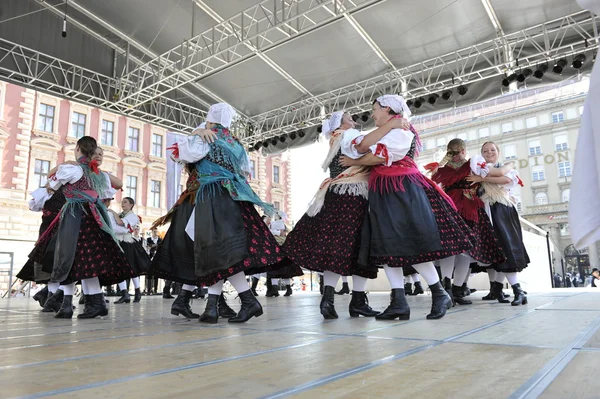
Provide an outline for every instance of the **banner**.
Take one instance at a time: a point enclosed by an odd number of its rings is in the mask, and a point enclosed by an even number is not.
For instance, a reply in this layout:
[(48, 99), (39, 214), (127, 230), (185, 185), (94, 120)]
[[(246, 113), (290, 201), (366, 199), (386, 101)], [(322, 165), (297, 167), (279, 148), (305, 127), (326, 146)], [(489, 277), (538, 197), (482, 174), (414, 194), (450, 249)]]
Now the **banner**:
[[(170, 209), (178, 199), (181, 193), (180, 188), (183, 165), (173, 161), (169, 154), (167, 157), (167, 208)], [(182, 134), (171, 132), (167, 132), (167, 148), (171, 147), (175, 142), (187, 136)]]

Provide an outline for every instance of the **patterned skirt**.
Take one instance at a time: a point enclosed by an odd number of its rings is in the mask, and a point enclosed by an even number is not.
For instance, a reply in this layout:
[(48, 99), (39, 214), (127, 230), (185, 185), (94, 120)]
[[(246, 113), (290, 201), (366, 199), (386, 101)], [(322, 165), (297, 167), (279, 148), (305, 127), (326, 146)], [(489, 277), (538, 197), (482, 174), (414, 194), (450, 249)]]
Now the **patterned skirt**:
[(434, 187), (426, 186), (404, 179), (403, 190), (383, 194), (379, 189), (369, 190), (369, 211), (365, 217), (362, 234), (362, 243), (359, 258), (359, 263), (373, 267), (385, 265), (392, 267), (406, 267), (449, 257), (471, 251), (477, 238), (460, 215), (441, 195)]
[[(62, 220), (49, 228), (48, 232), (42, 236), (29, 256), (32, 261), (42, 264), (45, 272), (51, 273), (51, 280), (67, 284), (89, 278), (98, 277), (101, 285), (109, 285), (118, 283), (135, 275), (123, 252), (115, 240), (107, 233), (101, 230), (96, 220), (88, 208), (85, 213), (80, 207), (63, 214)], [(53, 264), (44, 261), (52, 251), (55, 251)]]
[(518, 214), (514, 206), (507, 206), (500, 203), (491, 204), (491, 213), (493, 224), (495, 234), (506, 257), (506, 261), (502, 263), (494, 263), (493, 268), (499, 272), (519, 272), (528, 266), (530, 259), (523, 242), (522, 229), (520, 223)]
[[(45, 269), (52, 269), (54, 257), (54, 248), (50, 248), (46, 253), (42, 264), (35, 262), (30, 258), (16, 276), (18, 279), (35, 282), (39, 284), (45, 284), (49, 282), (50, 274), (42, 270)], [(42, 223), (39, 230), (39, 236), (41, 237), (59, 213), (50, 212), (42, 216)]]
[(358, 264), (358, 257), (361, 244), (362, 226), (369, 201), (363, 197), (346, 194), (338, 194), (328, 190), (326, 194), (323, 207), (319, 213), (312, 218), (306, 214), (299, 220), (294, 229), (288, 236), (282, 248), (287, 257), (294, 263), (306, 269), (319, 272), (329, 271), (345, 276), (349, 276), (354, 274), (371, 279), (377, 277), (377, 269), (361, 267)]
[(480, 263), (488, 265), (493, 263), (498, 264), (504, 263), (506, 260), (503, 250), (497, 238), (492, 225), (483, 207), (478, 210), (478, 222), (466, 220), (465, 221), (476, 236), (475, 246), (467, 253), (471, 258)]

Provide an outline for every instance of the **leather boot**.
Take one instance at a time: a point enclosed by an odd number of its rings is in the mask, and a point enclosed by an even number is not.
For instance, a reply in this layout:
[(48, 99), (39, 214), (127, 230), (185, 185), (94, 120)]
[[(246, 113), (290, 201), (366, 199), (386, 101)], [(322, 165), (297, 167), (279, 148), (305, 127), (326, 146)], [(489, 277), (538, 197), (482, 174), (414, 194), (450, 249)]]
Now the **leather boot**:
[(173, 283), (171, 289), (172, 287), (171, 293), (175, 295), (179, 295), (180, 292), (182, 288), (182, 284), (180, 283)]
[(140, 288), (136, 288), (135, 291), (134, 298), (133, 302), (135, 303), (139, 303), (141, 301), (141, 297), (142, 297)]
[[(468, 288), (467, 283), (463, 283), (462, 288), (461, 286), (463, 293), (463, 297), (465, 297), (471, 295), (472, 291)], [(474, 292), (477, 290), (473, 291)]]
[(452, 289), (452, 283), (450, 278), (446, 277), (444, 279), (444, 288), (450, 297), (452, 301), (452, 307), (454, 307), (456, 305), (453, 294)]
[(171, 295), (171, 284), (165, 284), (165, 285), (163, 289), (163, 299), (171, 299), (175, 298)]
[(414, 283), (414, 289), (410, 295), (415, 296), (420, 294), (424, 294), (424, 291), (422, 285), (420, 281)]
[(42, 312), (54, 312), (54, 313), (58, 312), (61, 307), (64, 296), (64, 292), (62, 290), (58, 289), (54, 294), (50, 294), (42, 310)]
[(426, 316), (427, 319), (441, 319), (446, 313), (446, 311), (452, 307), (452, 300), (446, 291), (442, 286), (439, 281), (435, 284), (429, 286), (432, 294), (432, 302), (431, 313)]
[(323, 296), (320, 305), (320, 311), (323, 317), (328, 320), (331, 319), (336, 319), (339, 317), (335, 309), (334, 304), (334, 299), (335, 291), (334, 287), (330, 286), (325, 286), (323, 292)]
[(212, 294), (208, 294), (208, 297), (204, 313), (199, 317), (199, 321), (207, 323), (216, 324), (218, 321), (219, 316), (218, 309), (218, 303), (219, 295)]
[(348, 283), (344, 282), (342, 287), (341, 290), (335, 293), (336, 295), (340, 295), (349, 294), (350, 292)]
[(512, 285), (512, 287), (514, 295), (514, 299), (511, 303), (512, 306), (525, 305), (529, 302), (528, 301), (524, 291), (522, 289), (519, 283)]
[(291, 288), (291, 285), (287, 284), (289, 285), (286, 285), (286, 291), (284, 295), (284, 296), (288, 297), (286, 296), (290, 296), (294, 293), (293, 292)]
[(391, 289), (390, 300), (390, 304), (381, 314), (374, 316), (378, 320), (394, 320), (397, 318), (400, 320), (410, 320), (410, 308), (407, 302), (405, 296), (405, 290), (401, 288)]
[(482, 297), (482, 300), (496, 300), (495, 287), (496, 282), (494, 281), (490, 281), (490, 290), (487, 296)]
[(38, 302), (41, 307), (43, 308), (46, 301), (47, 301), (49, 293), (48, 287), (46, 286), (41, 290), (36, 293), (33, 297), (34, 300)]
[(73, 307), (72, 302), (73, 296), (71, 295), (64, 295), (62, 304), (60, 308), (54, 317), (56, 318), (71, 319), (73, 315)]
[(507, 303), (511, 302), (509, 300), (505, 298), (503, 291), (503, 284), (498, 282), (495, 282), (495, 289), (494, 293), (498, 302), (501, 303)]
[(95, 318), (99, 316), (108, 316), (108, 310), (103, 294), (99, 293), (100, 294), (86, 295), (84, 296), (85, 300), (85, 305), (83, 313), (80, 314), (76, 317), (79, 319), (91, 319)]
[(200, 315), (193, 313), (190, 305), (190, 301), (192, 297), (192, 292), (181, 289), (180, 293), (173, 303), (171, 309), (171, 314), (176, 316), (181, 315), (188, 319), (195, 319), (200, 317)]
[(258, 296), (258, 294), (256, 290), (257, 286), (258, 286), (259, 280), (258, 278), (252, 277), (252, 282), (251, 291), (254, 296)]
[(78, 303), (81, 305), (85, 305), (86, 297), (85, 299), (86, 295), (82, 293), (80, 296)]
[(374, 317), (381, 313), (374, 310), (369, 306), (367, 296), (365, 292), (356, 291), (352, 291), (352, 298), (349, 305), (349, 312), (351, 317), (359, 317), (359, 315), (366, 317)]
[(279, 297), (279, 293), (278, 288), (277, 286), (271, 284), (268, 290), (267, 289), (266, 297)]
[(404, 286), (404, 290), (406, 295), (412, 296), (413, 294), (412, 284), (410, 283), (405, 283)]
[(121, 298), (114, 302), (115, 304), (130, 303), (130, 296), (126, 289), (122, 290), (118, 293), (121, 295)]
[(247, 321), (253, 317), (258, 317), (262, 315), (263, 311), (262, 307), (260, 303), (249, 290), (239, 293), (242, 305), (240, 310), (236, 316), (229, 319), (229, 323), (243, 323)]
[(460, 305), (471, 305), (472, 303), (473, 302), (466, 299), (465, 300), (465, 296), (463, 288), (460, 286), (452, 285), (452, 291), (455, 303), (459, 304)]
[(226, 298), (223, 293), (219, 296), (218, 305), (218, 309), (219, 315), (220, 317), (229, 319), (237, 316), (237, 314), (233, 309), (229, 307), (227, 303)]

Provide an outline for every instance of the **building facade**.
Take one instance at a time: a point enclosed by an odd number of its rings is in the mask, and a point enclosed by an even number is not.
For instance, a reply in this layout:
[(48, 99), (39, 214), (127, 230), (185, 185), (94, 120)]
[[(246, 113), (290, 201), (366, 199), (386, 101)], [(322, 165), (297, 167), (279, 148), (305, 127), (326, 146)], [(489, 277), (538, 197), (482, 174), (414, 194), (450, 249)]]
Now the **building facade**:
[[(445, 155), (447, 143), (454, 138), (466, 140), (469, 156), (479, 154), (483, 143), (493, 141), (499, 146), (501, 161), (514, 161), (524, 186), (514, 194), (520, 216), (548, 232), (553, 243), (560, 251), (560, 256), (554, 255), (553, 265), (556, 272), (579, 271), (578, 265), (589, 275), (590, 267), (599, 267), (598, 248), (589, 248), (578, 253), (579, 259), (574, 258), (568, 223), (568, 206), (570, 195), (570, 185), (580, 121), (588, 82), (584, 81), (552, 89), (512, 94), (474, 106), (430, 116), (416, 118), (416, 129), (420, 131), (424, 149), (418, 161), (421, 166), (433, 161), (438, 161)], [(580, 257), (589, 254), (589, 262)]]
[[(12, 274), (16, 273), (24, 263), (37, 238), (41, 215), (28, 210), (29, 192), (45, 185), (48, 173), (51, 169), (62, 162), (75, 159), (74, 151), (76, 140), (85, 135), (94, 137), (105, 151), (102, 169), (120, 178), (123, 182), (123, 190), (117, 194), (113, 207), (117, 210), (120, 199), (126, 195), (136, 200), (135, 210), (143, 219), (142, 229), (146, 229), (160, 216), (167, 212), (166, 201), (166, 171), (167, 157), (165, 129), (112, 113), (8, 83), (0, 82), (0, 290), (5, 290)], [(251, 161), (254, 169), (251, 185), (262, 199), (274, 203), (276, 207), (291, 216), (291, 171), (289, 155), (264, 158), (257, 153), (251, 153)]]

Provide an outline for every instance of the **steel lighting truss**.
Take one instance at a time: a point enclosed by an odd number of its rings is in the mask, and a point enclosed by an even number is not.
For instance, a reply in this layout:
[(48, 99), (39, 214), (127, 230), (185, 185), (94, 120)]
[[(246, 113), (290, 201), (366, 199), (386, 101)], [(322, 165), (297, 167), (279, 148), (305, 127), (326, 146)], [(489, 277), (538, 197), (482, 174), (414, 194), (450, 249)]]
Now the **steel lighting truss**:
[[(583, 11), (512, 33), (500, 35), (496, 38), (422, 62), (387, 73), (325, 93), (307, 98), (270, 111), (251, 118), (251, 128), (246, 129), (242, 140), (249, 144), (303, 128), (321, 124), (323, 110), (327, 113), (343, 109), (353, 113), (359, 113), (370, 109), (372, 103), (378, 96), (388, 93), (401, 93), (408, 99), (423, 96), (462, 85), (498, 76), (517, 69), (529, 67), (533, 68), (542, 63), (551, 63), (558, 59), (598, 48), (598, 35), (597, 26), (598, 18), (586, 11)], [(504, 53), (507, 43), (515, 61), (507, 63)]]
[[(384, 0), (265, 0), (250, 8), (185, 41), (180, 45), (123, 75), (117, 101), (106, 101), (103, 106), (117, 108), (125, 106), (136, 107), (158, 98), (171, 91), (230, 67), (261, 52), (271, 49), (290, 40), (343, 17), (344, 14), (352, 14)], [(333, 10), (332, 14), (324, 13), (322, 7), (329, 6)]]

